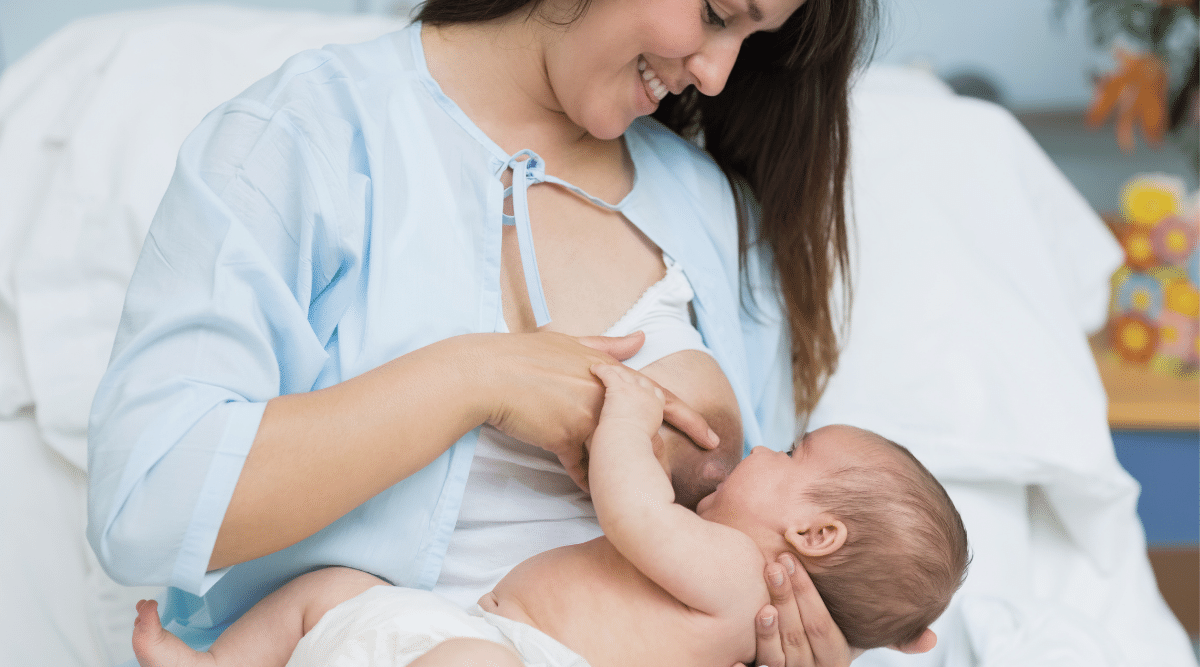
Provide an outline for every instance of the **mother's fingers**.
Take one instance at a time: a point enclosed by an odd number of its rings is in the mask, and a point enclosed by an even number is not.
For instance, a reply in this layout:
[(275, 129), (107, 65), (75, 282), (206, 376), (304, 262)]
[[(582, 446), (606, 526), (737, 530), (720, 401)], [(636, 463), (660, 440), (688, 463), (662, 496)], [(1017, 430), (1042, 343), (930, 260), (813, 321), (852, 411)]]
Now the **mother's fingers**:
[(785, 554), (776, 562), (766, 564), (765, 573), (771, 603), (779, 612), (778, 626), (781, 648), (786, 661), (786, 667), (815, 667), (819, 665), (808, 640), (806, 619), (797, 603), (793, 583), (788, 570), (802, 570), (789, 554)]
[(790, 582), (796, 606), (802, 621), (804, 635), (815, 664), (821, 667), (845, 667), (856, 657), (855, 652), (848, 645), (843, 634), (832, 619), (826, 606), (808, 574), (795, 560), (790, 554), (784, 554), (779, 559), (790, 574)]
[(588, 457), (586, 449), (577, 450), (573, 449), (568, 453), (561, 453), (557, 454), (558, 458), (568, 475), (582, 491), (590, 494), (590, 486), (588, 476)]
[(638, 331), (622, 337), (592, 336), (578, 337), (577, 339), (581, 344), (609, 355), (619, 361), (625, 361), (634, 355), (642, 346), (645, 340), (644, 332)]
[(719, 445), (719, 439), (717, 435), (709, 426), (702, 414), (681, 400), (671, 392), (664, 388), (665, 404), (663, 409), (664, 420), (685, 434), (702, 449), (709, 450), (716, 449)]
[[(662, 419), (679, 429), (703, 450), (715, 450), (721, 443), (714, 430), (708, 427), (708, 422), (698, 411), (682, 401), (673, 393), (651, 379), (654, 386), (659, 387), (667, 401), (662, 410)], [(640, 331), (636, 331), (622, 338), (613, 338), (601, 336), (582, 337), (577, 340), (591, 348), (613, 356), (616, 360), (623, 361), (634, 355), (647, 337)], [(595, 373), (597, 368), (593, 366), (591, 371)]]
[(755, 617), (756, 643), (756, 654), (755, 665), (761, 667), (787, 667), (786, 657), (783, 651), (781, 640), (779, 633), (778, 612), (773, 606), (767, 605)]

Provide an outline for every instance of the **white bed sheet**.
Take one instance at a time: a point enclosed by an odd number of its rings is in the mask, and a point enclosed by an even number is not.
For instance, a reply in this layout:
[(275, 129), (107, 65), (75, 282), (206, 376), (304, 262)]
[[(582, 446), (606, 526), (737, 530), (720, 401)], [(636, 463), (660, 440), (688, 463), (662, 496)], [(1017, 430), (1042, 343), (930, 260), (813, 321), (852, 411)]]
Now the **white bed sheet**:
[(104, 667), (133, 658), (129, 637), (137, 599), (156, 597), (158, 589), (121, 587), (106, 577), (85, 539), (86, 475), (52, 449), (42, 440), (30, 408), (0, 422), (0, 535), (0, 649), (0, 665), (30, 667)]
[[(916, 71), (872, 69), (856, 89), (853, 182), (857, 223), (854, 319), (841, 364), (811, 425), (842, 421), (875, 429), (909, 446), (943, 479), (966, 519), (976, 558), (966, 586), (936, 628), (944, 638), (935, 652), (922, 658), (872, 651), (861, 665), (1114, 665), (1195, 666), (1191, 648), (1154, 587), (1134, 509), (1137, 487), (1116, 463), (1106, 428), (1102, 390), (1083, 337), (1102, 320), (1107, 276), (1119, 254), (1081, 199), (1015, 121), (996, 107), (954, 97), (937, 80)], [(195, 7), (101, 17), (71, 25), (7, 70), (0, 83), (0, 469), (5, 471), (1, 534), (28, 537), (0, 544), (0, 648), (1, 664), (102, 665), (122, 656), (134, 592), (112, 588), (83, 544), (87, 408), (107, 360), (129, 274), (183, 138), (203, 114), (304, 47), (368, 39), (398, 26), (387, 19)], [(63, 648), (60, 653), (30, 651), (39, 643)]]

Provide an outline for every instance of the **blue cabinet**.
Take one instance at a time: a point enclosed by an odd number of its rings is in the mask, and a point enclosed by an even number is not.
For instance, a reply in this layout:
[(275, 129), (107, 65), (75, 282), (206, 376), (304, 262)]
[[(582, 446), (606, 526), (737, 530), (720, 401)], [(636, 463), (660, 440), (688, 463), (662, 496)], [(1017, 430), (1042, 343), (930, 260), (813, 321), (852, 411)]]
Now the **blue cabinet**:
[(1191, 546), (1200, 545), (1200, 433), (1189, 431), (1160, 431), (1114, 430), (1113, 438), (1117, 456), (1122, 465), (1138, 480), (1142, 487), (1138, 510), (1146, 532), (1147, 541), (1152, 548)]

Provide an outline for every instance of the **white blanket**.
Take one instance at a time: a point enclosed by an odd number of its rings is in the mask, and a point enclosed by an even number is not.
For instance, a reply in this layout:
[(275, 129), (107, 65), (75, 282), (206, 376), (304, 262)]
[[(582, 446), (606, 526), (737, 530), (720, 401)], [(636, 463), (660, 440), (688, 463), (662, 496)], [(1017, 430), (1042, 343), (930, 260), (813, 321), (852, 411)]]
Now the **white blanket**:
[(1104, 322), (1109, 276), (1122, 260), (1119, 247), (1091, 209), (1014, 118), (998, 107), (941, 91), (918, 72), (879, 67), (866, 75), (855, 91), (852, 174), (856, 223), (853, 317), (840, 365), (810, 424), (846, 422), (873, 429), (907, 446), (946, 484), (964, 516), (975, 559), (962, 592), (936, 627), (944, 637), (937, 652), (917, 659), (875, 651), (864, 664), (1081, 665), (1195, 665), (1187, 639), (1159, 595), (1146, 558), (1143, 534), (1136, 512), (1138, 486), (1117, 463), (1107, 425), (1105, 393), (1084, 336)]
[[(947, 485), (965, 517), (975, 557), (968, 583), (936, 627), (943, 638), (934, 654), (915, 658), (880, 650), (862, 658), (863, 665), (1099, 665), (1194, 666), (1190, 645), (1155, 589), (1134, 507), (1138, 487), (1116, 464), (1106, 426), (1103, 392), (1083, 336), (1102, 319), (1107, 277), (1119, 252), (1090, 210), (1014, 119), (995, 107), (953, 96), (934, 78), (906, 70), (874, 69), (855, 90), (853, 187), (856, 230), (853, 320), (842, 361), (811, 425), (844, 421), (872, 428), (912, 448)], [(91, 567), (82, 533), (87, 414), (92, 394), (106, 364), (129, 275), (183, 138), (207, 111), (273, 69), (295, 51), (329, 42), (361, 41), (398, 27), (392, 20), (206, 7), (117, 14), (72, 24), (8, 69), (0, 80), (0, 452), (7, 502), (0, 523), (0, 664), (104, 665), (117, 658), (128, 596)], [(44, 663), (19, 646), (70, 646)], [(22, 502), (59, 511), (53, 516), (20, 511)], [(48, 559), (48, 550), (71, 557)]]

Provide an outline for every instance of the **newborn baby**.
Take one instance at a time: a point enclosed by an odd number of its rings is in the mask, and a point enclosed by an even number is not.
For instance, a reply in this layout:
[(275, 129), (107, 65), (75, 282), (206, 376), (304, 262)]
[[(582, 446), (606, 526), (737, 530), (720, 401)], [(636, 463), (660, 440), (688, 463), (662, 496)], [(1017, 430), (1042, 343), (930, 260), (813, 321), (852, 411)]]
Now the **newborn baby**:
[[(765, 564), (788, 552), (808, 571), (837, 623), (853, 647), (899, 646), (915, 639), (943, 612), (964, 577), (968, 559), (965, 529), (945, 490), (907, 450), (871, 432), (847, 426), (829, 426), (808, 434), (787, 454), (757, 446), (693, 512), (678, 504), (661, 458), (663, 393), (649, 378), (622, 366), (598, 365), (592, 370), (606, 385), (605, 403), (590, 445), (590, 487), (604, 537), (548, 551), (520, 563), (467, 612), (429, 592), (391, 587), (376, 577), (346, 568), (330, 568), (300, 576), (262, 601), (225, 632), (207, 653), (196, 653), (161, 628), (153, 602), (139, 603), (133, 643), (141, 666), (191, 665), (314, 665), (343, 664), (434, 665), (560, 665), (618, 667), (642, 664), (726, 667), (755, 658), (755, 615), (769, 600), (762, 574)], [(667, 387), (691, 403), (689, 387)]]

